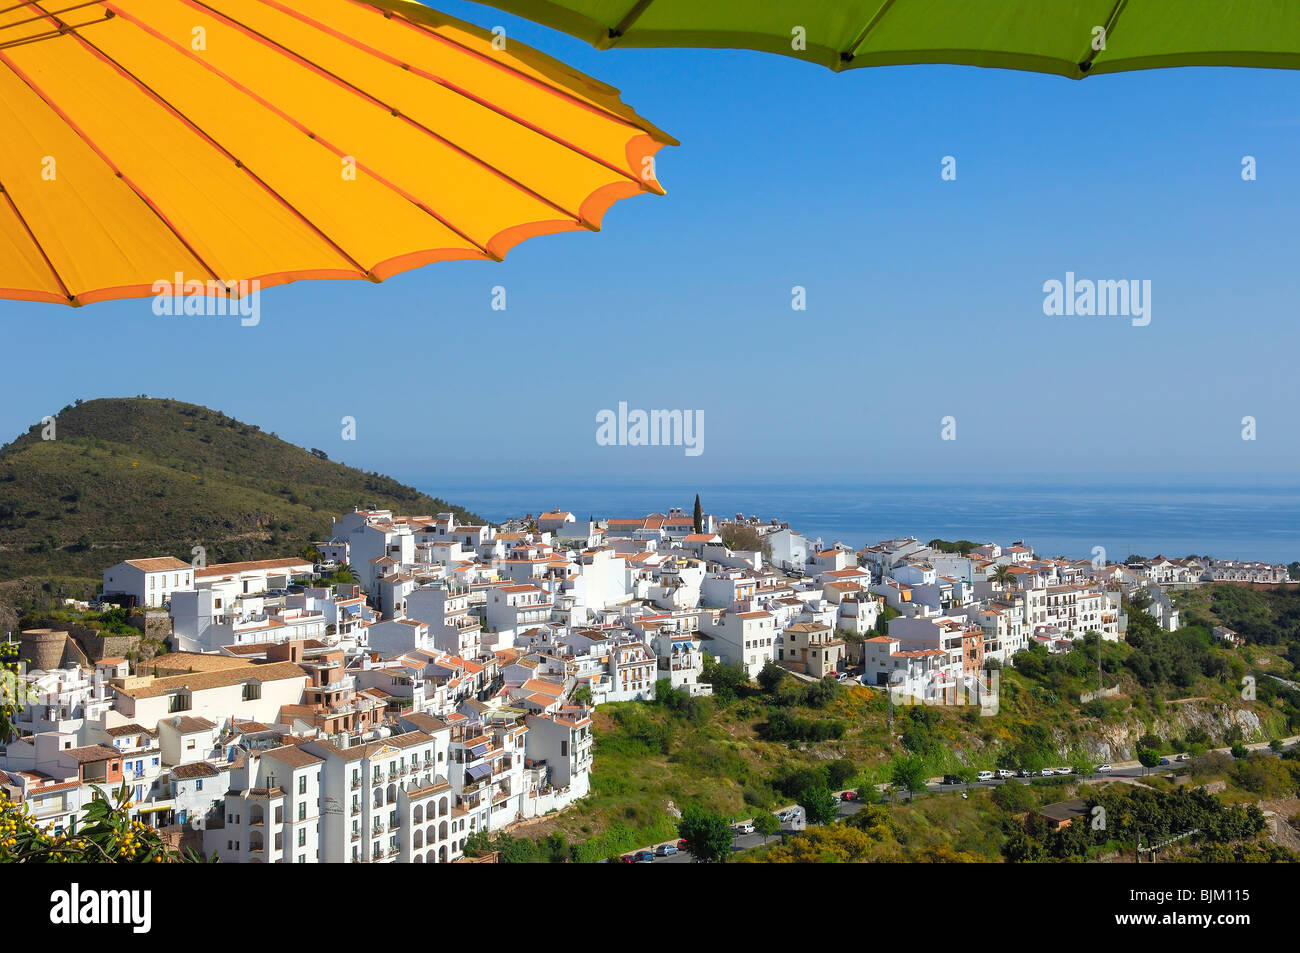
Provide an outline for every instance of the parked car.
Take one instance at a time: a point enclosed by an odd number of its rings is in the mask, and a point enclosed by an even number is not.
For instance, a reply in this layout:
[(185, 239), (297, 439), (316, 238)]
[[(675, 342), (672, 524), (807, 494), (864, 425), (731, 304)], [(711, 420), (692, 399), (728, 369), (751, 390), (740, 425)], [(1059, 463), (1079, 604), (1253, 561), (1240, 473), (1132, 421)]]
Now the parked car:
[(1005, 780), (1014, 777), (1014, 772), (1007, 769), (998, 769), (995, 773), (997, 778)]
[(678, 839), (677, 846), (679, 851), (683, 851), (687, 850), (687, 844), (685, 839)]
[(733, 829), (737, 835), (747, 835), (755, 833), (755, 827), (752, 823), (746, 822), (734, 824)]
[(990, 781), (994, 779), (994, 772), (987, 770), (983, 770), (977, 773), (977, 781), (982, 782)]
[(679, 852), (679, 848), (673, 844), (661, 844), (656, 848), (655, 853), (659, 856), (664, 857), (676, 854)]
[(633, 863), (652, 863), (654, 860), (654, 853), (648, 850), (637, 851), (634, 857)]
[(844, 801), (855, 801), (859, 800), (857, 792), (852, 790), (843, 792), (840, 798)]
[(1107, 773), (1113, 771), (1112, 765), (1108, 763), (1104, 763), (1097, 766), (1095, 770), (1098, 773)]
[(946, 785), (954, 785), (961, 784), (962, 780), (958, 775), (952, 774), (947, 774), (943, 776), (941, 784)]
[(635, 862), (635, 855), (631, 854), (625, 854), (619, 857), (619, 862), (624, 863), (630, 864)]
[(1184, 754), (1179, 754), (1175, 759), (1180, 762), (1185, 762), (1190, 760), (1190, 755), (1186, 753), (1182, 753)]
[(1045, 777), (1049, 777), (1054, 776), (1055, 772), (1052, 768), (1043, 768), (1040, 772), (1040, 776)]
[(1159, 761), (1159, 765), (1169, 765), (1172, 763), (1168, 758), (1162, 757)]
[(1033, 772), (1032, 772), (1027, 769), (1021, 769), (1017, 774), (1018, 777), (1023, 778), (1029, 778), (1033, 776)]

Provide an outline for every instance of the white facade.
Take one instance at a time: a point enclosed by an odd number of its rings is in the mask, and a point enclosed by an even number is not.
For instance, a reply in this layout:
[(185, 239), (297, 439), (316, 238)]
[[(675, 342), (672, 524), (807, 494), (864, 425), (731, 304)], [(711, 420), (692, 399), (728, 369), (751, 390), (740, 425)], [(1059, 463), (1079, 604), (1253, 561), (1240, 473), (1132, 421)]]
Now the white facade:
[(103, 592), (107, 601), (111, 601), (111, 595), (118, 594), (133, 597), (137, 606), (156, 608), (171, 600), (172, 593), (193, 589), (194, 571), (192, 566), (173, 557), (150, 558), (126, 560), (103, 571)]

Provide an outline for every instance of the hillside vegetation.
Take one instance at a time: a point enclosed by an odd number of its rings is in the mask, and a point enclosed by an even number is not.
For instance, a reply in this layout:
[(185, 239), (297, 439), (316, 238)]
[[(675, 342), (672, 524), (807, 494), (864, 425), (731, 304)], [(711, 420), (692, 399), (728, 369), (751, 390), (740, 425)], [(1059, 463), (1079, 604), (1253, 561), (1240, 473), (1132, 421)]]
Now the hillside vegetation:
[[(1241, 678), (1248, 667), (1237, 650), (1212, 645), (1207, 631), (1197, 625), (1166, 634), (1144, 612), (1130, 611), (1130, 643), (1102, 643), (1099, 675), (1097, 638), (1082, 639), (1072, 652), (1054, 656), (1038, 648), (1018, 654), (1015, 667), (1000, 671), (1000, 703), (996, 714), (985, 715), (975, 706), (892, 706), (881, 691), (826, 682), (812, 687), (771, 667), (752, 685), (725, 666), (709, 666), (717, 697), (690, 699), (664, 688), (654, 703), (627, 702), (599, 706), (595, 716), (596, 743), (591, 796), (566, 811), (521, 828), (515, 835), (548, 842), (558, 855), (594, 860), (676, 836), (675, 811), (694, 804), (736, 820), (808, 800), (810, 791), (858, 788), (867, 797), (877, 784), (896, 782), (909, 764), (921, 778), (1004, 767), (1033, 770), (1065, 764), (1088, 770), (1098, 763), (1136, 760), (1141, 751), (1163, 756), (1186, 751), (1197, 757), (1215, 747), (1272, 740), (1300, 733), (1300, 693), (1261, 679), (1254, 699), (1243, 698)], [(923, 795), (913, 803), (889, 805), (891, 835), (863, 840), (849, 851), (857, 859), (999, 859), (1011, 831), (1005, 820), (1026, 807), (992, 809), (983, 796), (966, 801)], [(1075, 785), (1062, 778), (1034, 782), (1034, 804), (1069, 797)], [(1118, 693), (1084, 703), (1078, 697), (1100, 686)], [(817, 843), (810, 850), (837, 852), (839, 848)]]
[(0, 449), (0, 580), (54, 576), (98, 578), (104, 568), (124, 558), (171, 554), (189, 562), (193, 546), (204, 546), (208, 562), (277, 557), (294, 554), (328, 534), (332, 518), (358, 505), (372, 504), (406, 513), (454, 512), (464, 522), (479, 521), (473, 514), (386, 477), (327, 460), (322, 452), (305, 450), (213, 409), (174, 400), (142, 398), (92, 400), (65, 407), (56, 417), (55, 440), (44, 440), (40, 423)]

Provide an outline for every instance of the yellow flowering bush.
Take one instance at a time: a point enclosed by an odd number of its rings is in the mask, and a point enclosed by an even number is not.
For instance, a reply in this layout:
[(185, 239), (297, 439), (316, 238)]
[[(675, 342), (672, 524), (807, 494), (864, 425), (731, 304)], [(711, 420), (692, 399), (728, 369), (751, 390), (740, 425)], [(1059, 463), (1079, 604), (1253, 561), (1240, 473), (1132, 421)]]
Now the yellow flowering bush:
[(0, 800), (0, 863), (173, 863), (202, 861), (192, 850), (181, 851), (167, 844), (154, 829), (128, 815), (131, 803), (124, 785), (113, 801), (97, 786), (92, 802), (86, 809), (76, 832), (55, 832), (51, 825), (41, 826), (31, 817), (26, 805)]

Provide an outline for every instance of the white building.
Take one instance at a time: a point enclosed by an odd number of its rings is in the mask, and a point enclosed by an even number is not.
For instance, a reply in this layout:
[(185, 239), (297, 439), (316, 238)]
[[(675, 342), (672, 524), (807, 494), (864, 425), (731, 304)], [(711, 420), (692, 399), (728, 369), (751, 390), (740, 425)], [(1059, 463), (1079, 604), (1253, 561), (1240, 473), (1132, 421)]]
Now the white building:
[(112, 601), (112, 596), (128, 596), (138, 606), (156, 608), (170, 601), (173, 592), (192, 590), (194, 582), (194, 570), (191, 565), (173, 557), (162, 557), (126, 560), (103, 571), (103, 595), (107, 601)]
[(752, 611), (723, 612), (714, 621), (702, 616), (701, 633), (707, 640), (702, 643), (705, 649), (728, 663), (742, 665), (750, 678), (755, 678), (767, 662), (774, 660), (776, 632), (774, 616), (768, 611), (756, 610)]

